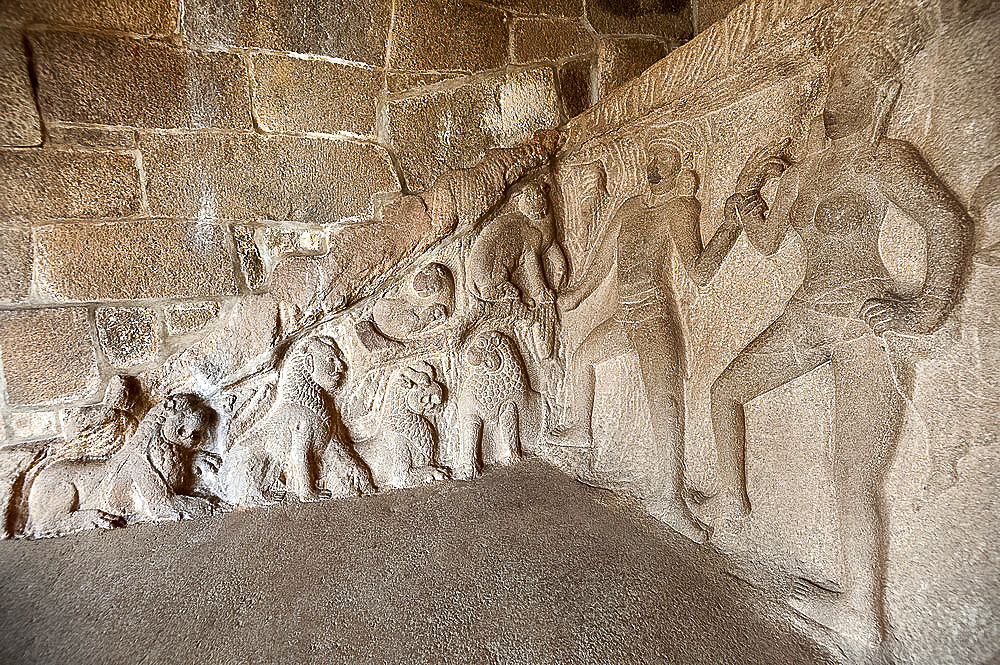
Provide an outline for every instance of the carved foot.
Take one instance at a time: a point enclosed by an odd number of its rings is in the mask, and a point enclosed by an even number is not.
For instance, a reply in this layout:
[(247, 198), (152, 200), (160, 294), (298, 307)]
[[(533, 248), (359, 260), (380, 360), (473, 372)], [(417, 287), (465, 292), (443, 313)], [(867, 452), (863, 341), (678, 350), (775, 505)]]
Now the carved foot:
[(471, 465), (469, 466), (461, 466), (453, 468), (452, 473), (452, 479), (456, 480), (465, 481), (472, 480), (480, 475), (478, 471)]
[(687, 506), (681, 502), (672, 501), (664, 506), (658, 508), (655, 512), (657, 518), (663, 521), (675, 531), (680, 534), (698, 544), (705, 544), (711, 536), (712, 529), (698, 520), (691, 512)]
[(751, 510), (751, 506), (748, 498), (744, 492), (730, 488), (722, 490), (699, 505), (699, 513), (706, 522), (716, 527), (722, 524), (739, 522), (749, 517)]
[(868, 665), (880, 665), (882, 661), (882, 637), (873, 612), (864, 613), (851, 606), (849, 596), (836, 588), (834, 583), (823, 584), (799, 577), (792, 580), (789, 596), (789, 604), (801, 613), (842, 636), (846, 640), (842, 646), (854, 661)]

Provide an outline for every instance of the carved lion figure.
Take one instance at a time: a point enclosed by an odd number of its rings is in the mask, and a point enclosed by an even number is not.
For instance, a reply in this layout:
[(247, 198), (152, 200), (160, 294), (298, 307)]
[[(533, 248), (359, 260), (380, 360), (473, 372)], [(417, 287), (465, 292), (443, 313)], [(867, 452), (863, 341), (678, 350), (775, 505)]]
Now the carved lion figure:
[(287, 489), (304, 501), (373, 491), (368, 471), (359, 462), (344, 435), (339, 416), (332, 401), (346, 368), (335, 340), (325, 336), (311, 336), (295, 342), (289, 350), (280, 370), (274, 402), (264, 416), (241, 437), (227, 454), (219, 476), (229, 501), (238, 505), (252, 505), (280, 500)]
[(358, 444), (358, 451), (372, 470), (376, 483), (380, 487), (393, 488), (413, 486), (421, 483), (444, 479), (449, 476), (449, 470), (434, 463), (434, 455), (437, 444), (437, 431), (426, 415), (438, 412), (444, 400), (444, 386), (435, 380), (435, 368), (426, 362), (418, 362), (398, 369), (390, 378), (378, 414), (378, 431), (374, 436)]
[(521, 355), (513, 341), (503, 333), (493, 330), (476, 333), (466, 347), (465, 360), (470, 369), (460, 391), (458, 407), (461, 430), (459, 456), (454, 473), (455, 478), (468, 479), (475, 476), (483, 465), (494, 463), (508, 464), (517, 459), (525, 448), (533, 449), (536, 444), (541, 420), (540, 395), (531, 388)]
[(132, 522), (195, 517), (213, 512), (211, 500), (186, 494), (192, 484), (192, 470), (200, 456), (212, 456), (199, 450), (213, 422), (214, 412), (195, 395), (179, 394), (169, 397), (149, 411), (134, 433), (119, 450), (102, 460), (82, 459), (56, 461), (42, 468), (31, 484), (28, 495), (28, 533), (37, 536), (57, 535), (95, 527), (110, 528)]

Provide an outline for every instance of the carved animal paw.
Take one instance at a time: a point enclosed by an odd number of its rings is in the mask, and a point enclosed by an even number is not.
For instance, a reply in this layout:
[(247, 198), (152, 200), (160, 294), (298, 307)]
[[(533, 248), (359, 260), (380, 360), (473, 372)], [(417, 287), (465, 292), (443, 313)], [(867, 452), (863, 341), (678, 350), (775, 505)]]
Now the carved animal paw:
[(92, 520), (92, 524), (94, 528), (110, 529), (124, 527), (126, 523), (124, 518), (120, 516), (111, 514), (98, 510), (94, 514)]

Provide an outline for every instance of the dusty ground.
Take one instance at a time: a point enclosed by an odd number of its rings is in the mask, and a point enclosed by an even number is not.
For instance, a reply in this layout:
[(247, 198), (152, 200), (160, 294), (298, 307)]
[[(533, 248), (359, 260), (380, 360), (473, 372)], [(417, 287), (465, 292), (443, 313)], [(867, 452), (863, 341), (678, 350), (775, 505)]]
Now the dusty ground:
[(723, 573), (724, 562), (711, 552), (676, 536), (634, 507), (581, 484), (537, 461), (495, 472), (474, 483), (449, 483), (361, 499), (303, 505), (295, 503), (192, 522), (136, 526), (112, 532), (91, 532), (54, 540), (0, 542), (0, 663), (321, 663), (333, 665), (449, 663), (460, 664), (561, 664), (792, 665), (831, 662), (825, 651), (776, 617), (784, 615), (761, 592)]

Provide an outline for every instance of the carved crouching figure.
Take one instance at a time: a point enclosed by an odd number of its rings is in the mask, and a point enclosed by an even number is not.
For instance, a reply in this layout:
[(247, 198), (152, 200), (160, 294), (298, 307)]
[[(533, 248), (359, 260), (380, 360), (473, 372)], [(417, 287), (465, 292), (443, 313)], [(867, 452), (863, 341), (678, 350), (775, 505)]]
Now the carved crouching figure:
[(357, 444), (357, 450), (372, 471), (379, 488), (393, 488), (406, 487), (449, 477), (449, 470), (434, 463), (437, 435), (436, 429), (426, 416), (439, 411), (444, 400), (444, 390), (442, 384), (436, 381), (434, 369), (430, 364), (420, 362), (401, 369), (391, 377), (379, 414), (379, 433), (372, 438)]
[(541, 420), (540, 395), (531, 388), (520, 353), (510, 338), (496, 330), (477, 333), (466, 348), (465, 359), (470, 369), (460, 393), (458, 406), (461, 429), (458, 461), (452, 475), (459, 479), (470, 479), (479, 473), (481, 466), (493, 463), (508, 464), (516, 460), (524, 449), (533, 450), (536, 444)]
[(29, 518), (27, 532), (36, 536), (58, 535), (94, 527), (110, 528), (137, 521), (149, 521), (201, 516), (212, 512), (213, 504), (208, 499), (186, 495), (192, 480), (192, 469), (198, 456), (211, 456), (198, 449), (211, 425), (214, 414), (198, 397), (186, 393), (169, 397), (149, 411), (134, 433), (119, 450), (102, 460), (61, 460), (44, 467), (32, 482), (28, 497)]
[(342, 428), (332, 398), (346, 369), (338, 348), (332, 337), (314, 336), (297, 342), (291, 347), (280, 371), (275, 401), (264, 417), (246, 433), (228, 454), (221, 474), (230, 502), (239, 505), (252, 505), (281, 500), (286, 489), (303, 501), (368, 492), (372, 489), (368, 472), (359, 464), (341, 432)]

